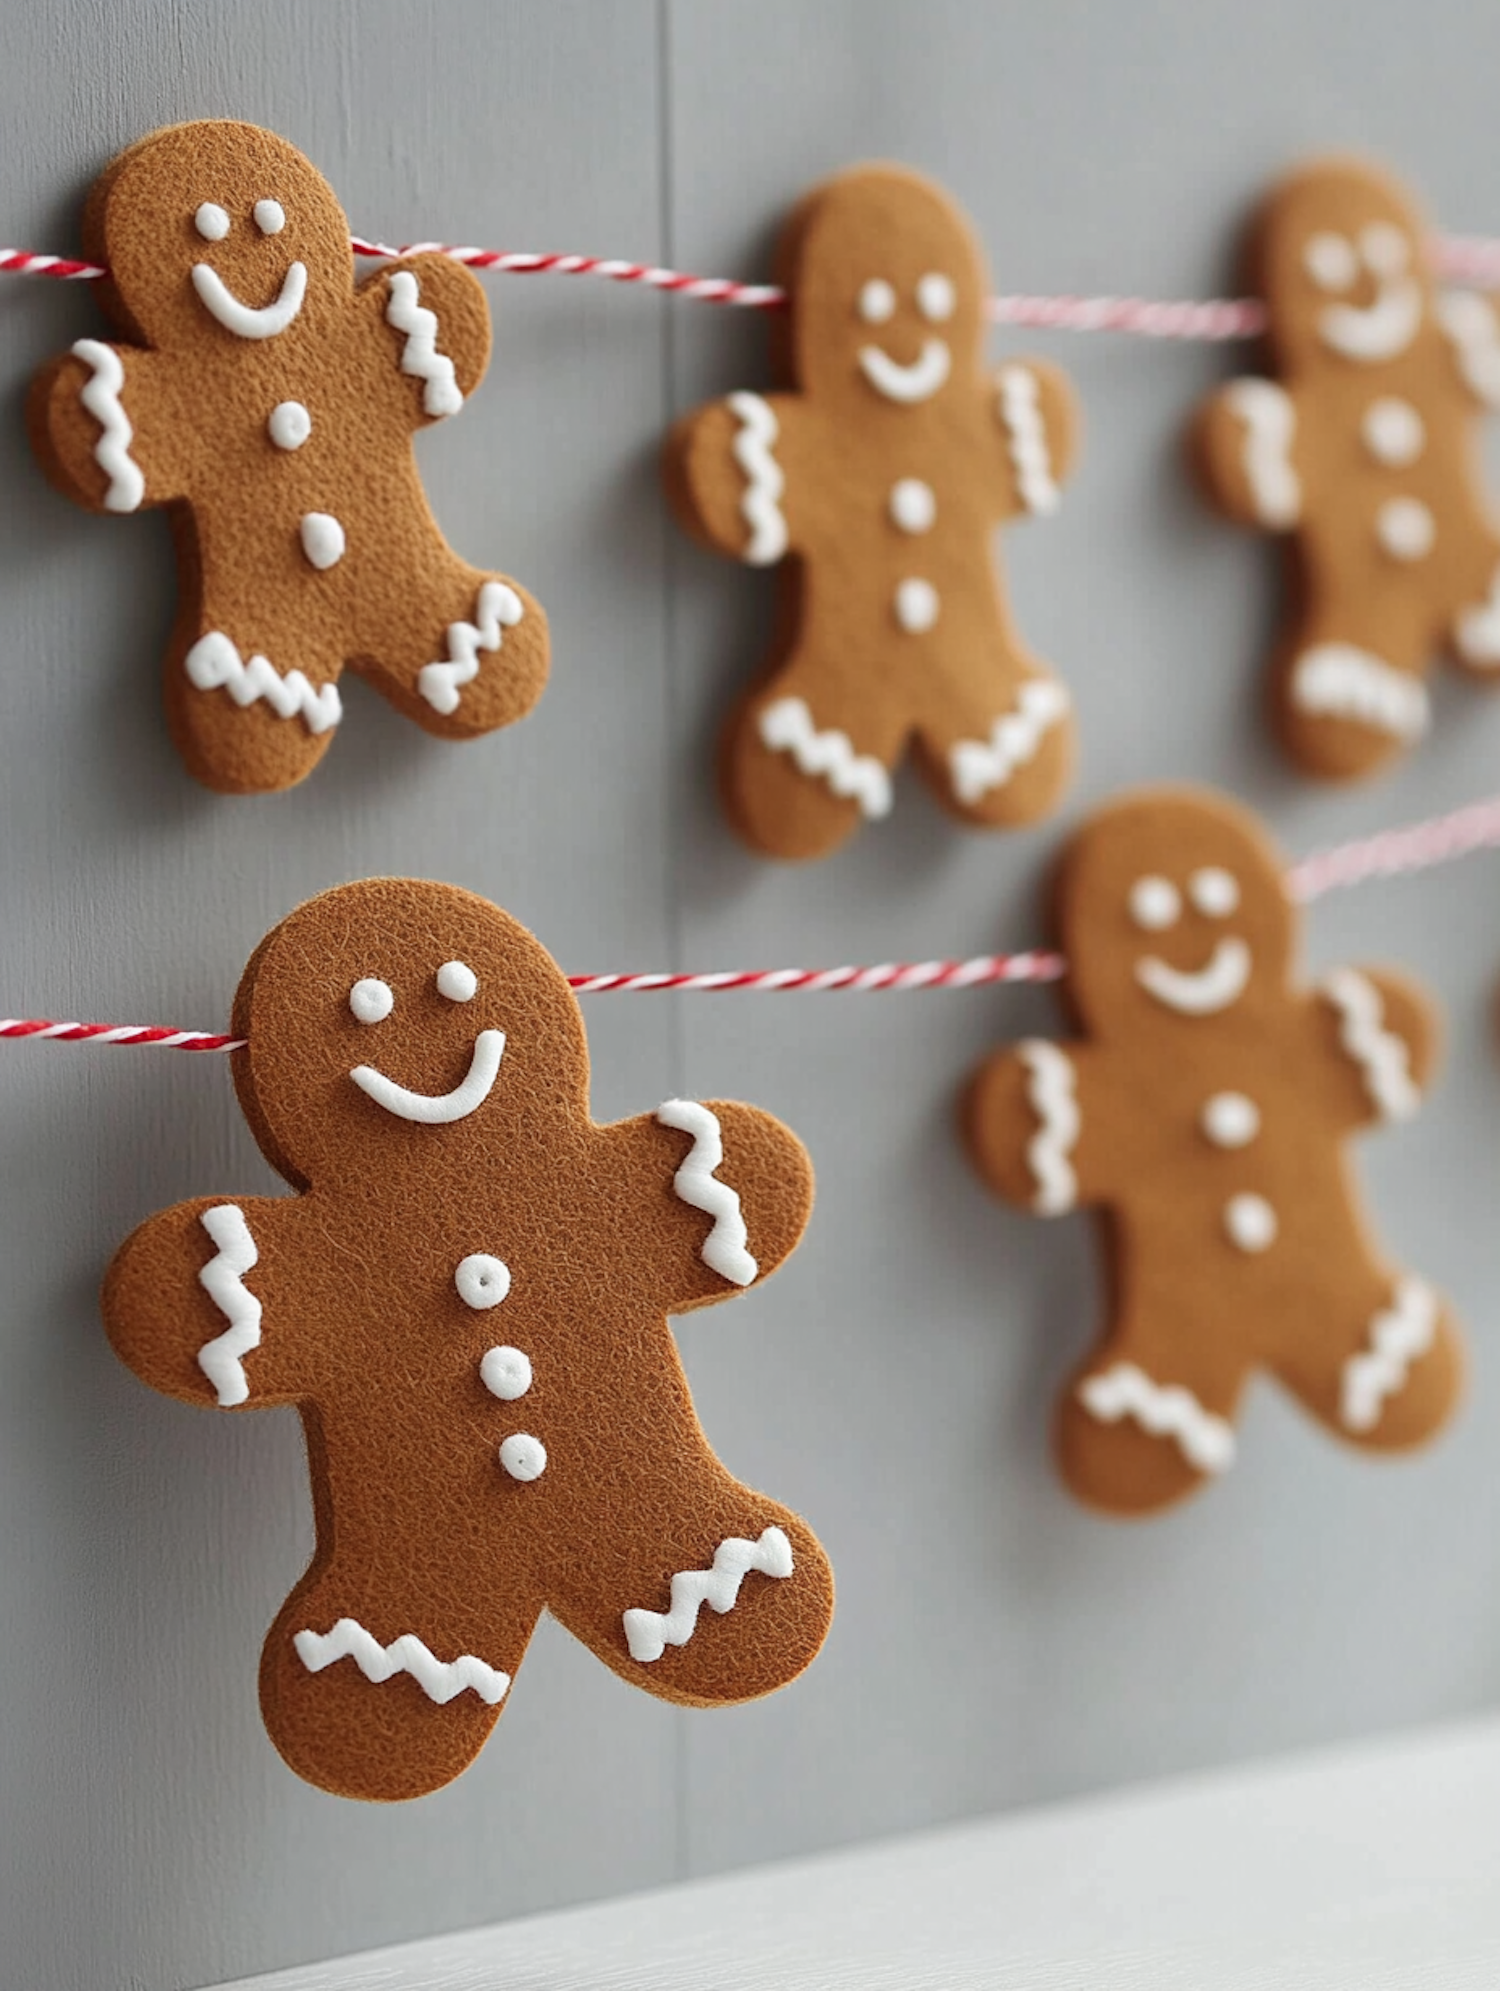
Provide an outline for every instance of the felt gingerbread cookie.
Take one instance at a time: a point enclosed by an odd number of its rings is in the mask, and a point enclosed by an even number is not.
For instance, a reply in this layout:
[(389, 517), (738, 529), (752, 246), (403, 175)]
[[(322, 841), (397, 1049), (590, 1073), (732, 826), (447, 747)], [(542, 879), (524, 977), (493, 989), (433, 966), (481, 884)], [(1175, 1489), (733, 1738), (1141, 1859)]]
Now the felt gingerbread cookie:
[(164, 666), (169, 729), (192, 773), (211, 788), (237, 793), (284, 789), (306, 777), (328, 748), (342, 713), (337, 679), (348, 665), (427, 731), (459, 740), (518, 720), (540, 696), (548, 666), (547, 622), (538, 604), (510, 578), (468, 567), (447, 545), (430, 513), (412, 451), (413, 433), (458, 410), (482, 378), (490, 349), (487, 299), (472, 273), (438, 253), (403, 257), (355, 287), (347, 219), (331, 189), (302, 154), (273, 134), (240, 122), (204, 121), (158, 130), (116, 157), (93, 188), (84, 213), (84, 253), (109, 269), (98, 289), (121, 342), (81, 339), (37, 376), (28, 404), (29, 433), (44, 469), (63, 492), (92, 510), (122, 513), (163, 504), (173, 523), (179, 570), (179, 609)]
[(340, 887), (308, 902), (274, 929), (253, 955), (236, 997), (234, 1071), (241, 1104), (264, 1154), (298, 1193), (290, 1197), (200, 1197), (149, 1219), (118, 1251), (106, 1278), (102, 1308), (114, 1349), (146, 1383), (188, 1402), (234, 1409), (296, 1404), (307, 1433), (317, 1552), (267, 1635), (259, 1680), (264, 1721), (288, 1765), (313, 1784), (355, 1798), (401, 1800), (438, 1788), (466, 1768), (497, 1721), (539, 1615), (545, 1607), (620, 1676), (670, 1701), (702, 1707), (746, 1701), (787, 1684), (813, 1660), (831, 1620), (833, 1580), (823, 1551), (803, 1520), (730, 1476), (701, 1432), (666, 1317), (723, 1301), (772, 1272), (797, 1244), (812, 1202), (812, 1170), (800, 1142), (772, 1116), (743, 1104), (670, 1101), (657, 1112), (603, 1127), (591, 1121), (583, 1020), (566, 980), (535, 939), (501, 910), (458, 888), (389, 878)]
[(1390, 1266), (1358, 1209), (1345, 1144), (1363, 1126), (1413, 1115), (1437, 1056), (1434, 1009), (1414, 985), (1384, 970), (1341, 968), (1310, 989), (1294, 979), (1298, 921), (1278, 854), (1248, 811), (1207, 791), (1160, 789), (1119, 799), (1090, 818), (1066, 847), (1056, 887), (1057, 928), (1068, 966), (1065, 991), (1082, 1032), (1073, 1042), (1023, 1041), (981, 1068), (967, 1095), (967, 1138), (980, 1173), (1006, 1199), (1046, 1217), (1089, 1204), (1106, 1212), (1110, 1309), (1101, 1337), (1062, 1396), (1055, 1435), (1064, 1478), (1082, 1501), (1119, 1514), (1149, 1513), (1190, 1493), (1234, 1462), (1236, 1413), (1252, 1371), (1268, 1369), (1326, 1426), (1354, 1444), (1384, 1452), (1427, 1440), (1448, 1418), (1460, 1386), (1460, 1343), (1446, 1303), (1424, 1280)]
[(1196, 454), (1211, 495), (1233, 519), (1285, 537), (1289, 557), (1291, 605), (1271, 684), (1274, 722), (1291, 756), (1310, 773), (1337, 781), (1372, 773), (1421, 738), (1429, 725), (1428, 673), (1434, 654), (1445, 647), (1470, 674), (1491, 683), (1500, 675), (1500, 535), (1484, 501), (1475, 434), (1478, 414), (1500, 406), (1500, 327), (1490, 303), (1474, 294), (1439, 294), (1429, 265), (1427, 224), (1404, 189), (1383, 173), (1354, 160), (1314, 161), (1278, 185), (1265, 201), (1255, 232), (1251, 277), (1266, 302), (1268, 344), (1275, 377), (1231, 381), (1208, 401), (1195, 424)]
[(1076, 449), (1077, 413), (1067, 378), (1045, 362), (1014, 360), (993, 373), (982, 364), (988, 274), (966, 219), (936, 186), (909, 170), (871, 165), (846, 172), (813, 191), (794, 213), (779, 248), (777, 278), (791, 295), (780, 338), (786, 393), (737, 392), (678, 421), (665, 447), (666, 488), (685, 527), (712, 548), (760, 567), (782, 563), (780, 633), (760, 678), (731, 719), (722, 752), (721, 786), (732, 822), (753, 848), (784, 859), (821, 857), (892, 805), (892, 772), (909, 743), (939, 802), (968, 824), (998, 828), (1032, 821), (1054, 806), (1072, 770), (1073, 726), (1068, 692), (1027, 650), (1010, 619), (991, 551), (995, 526), (1017, 515), (1052, 513)]

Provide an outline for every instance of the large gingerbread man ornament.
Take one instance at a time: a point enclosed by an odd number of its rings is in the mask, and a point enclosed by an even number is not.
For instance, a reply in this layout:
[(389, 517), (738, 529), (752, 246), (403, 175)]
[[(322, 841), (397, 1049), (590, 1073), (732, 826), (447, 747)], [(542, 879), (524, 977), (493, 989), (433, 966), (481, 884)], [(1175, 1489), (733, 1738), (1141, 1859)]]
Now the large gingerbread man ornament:
[(996, 525), (1017, 515), (1052, 513), (1075, 451), (1078, 416), (1066, 377), (1043, 362), (1018, 360), (987, 372), (982, 353), (988, 282), (980, 250), (963, 216), (936, 186), (912, 172), (884, 166), (852, 169), (814, 191), (795, 212), (781, 242), (777, 275), (791, 296), (779, 343), (792, 392), (733, 394), (680, 420), (666, 445), (666, 486), (685, 527), (711, 547), (760, 567), (784, 563), (779, 638), (759, 680), (732, 718), (723, 745), (721, 784), (731, 821), (753, 848), (781, 858), (819, 858), (892, 806), (892, 772), (909, 743), (938, 800), (967, 824), (998, 828), (1032, 821), (1054, 806), (1072, 769), (1073, 725), (1068, 692), (1021, 643), (1004, 600), (990, 547)]
[(718, 1303), (770, 1274), (797, 1244), (813, 1199), (807, 1153), (782, 1124), (748, 1105), (671, 1101), (655, 1113), (603, 1127), (591, 1121), (583, 1021), (566, 980), (537, 942), (504, 912), (455, 887), (380, 879), (325, 892), (282, 921), (251, 958), (234, 1005), (235, 1077), (242, 1106), (264, 1152), (297, 1195), (199, 1198), (151, 1218), (120, 1249), (105, 1280), (103, 1314), (116, 1352), (149, 1385), (191, 1403), (237, 1409), (296, 1404), (307, 1433), (317, 1552), (268, 1633), (259, 1674), (263, 1718), (283, 1758), (304, 1778), (340, 1795), (395, 1801), (436, 1789), (465, 1769), (497, 1722), (539, 1614), (546, 1607), (618, 1675), (672, 1702), (707, 1707), (760, 1697), (796, 1678), (818, 1652), (832, 1615), (832, 1573), (807, 1524), (729, 1475), (700, 1430), (666, 1316)]
[(117, 157), (93, 188), (84, 216), (85, 253), (109, 268), (98, 290), (122, 342), (81, 339), (37, 376), (27, 411), (34, 446), (53, 483), (87, 508), (121, 514), (163, 504), (172, 516), (179, 566), (179, 611), (165, 662), (165, 703), (171, 733), (193, 775), (214, 789), (237, 793), (283, 789), (303, 779), (326, 752), (342, 713), (337, 679), (347, 664), (427, 731), (459, 740), (519, 719), (538, 699), (548, 670), (547, 622), (538, 604), (510, 578), (470, 568), (447, 546), (429, 510), (412, 452), (413, 433), (456, 411), (481, 380), (490, 350), (487, 299), (472, 273), (438, 253), (403, 257), (355, 288), (347, 220), (331, 189), (302, 154), (273, 134), (243, 123), (208, 121), (158, 130)]
[(1414, 1114), (1436, 1057), (1435, 1013), (1415, 986), (1383, 970), (1338, 969), (1312, 989), (1293, 980), (1297, 920), (1278, 855), (1248, 811), (1205, 790), (1143, 791), (1100, 810), (1067, 845), (1055, 894), (1068, 997), (1083, 1033), (1072, 1042), (1025, 1041), (998, 1054), (978, 1072), (967, 1100), (967, 1139), (981, 1174), (1004, 1198), (1045, 1217), (1090, 1204), (1106, 1213), (1110, 1309), (1102, 1337), (1062, 1396), (1055, 1436), (1064, 1479), (1083, 1502), (1123, 1515), (1148, 1513), (1187, 1495), (1234, 1462), (1236, 1411), (1253, 1370), (1268, 1369), (1328, 1428), (1356, 1445), (1386, 1452), (1428, 1439), (1450, 1415), (1460, 1384), (1460, 1343), (1444, 1300), (1421, 1278), (1395, 1270), (1379, 1251), (1358, 1209), (1344, 1144), (1361, 1127)]
[(1500, 328), (1490, 304), (1476, 295), (1438, 293), (1428, 262), (1428, 227), (1403, 189), (1384, 174), (1353, 160), (1313, 162), (1272, 190), (1255, 231), (1252, 277), (1267, 302), (1269, 348), (1277, 379), (1239, 378), (1217, 392), (1197, 418), (1196, 451), (1211, 495), (1232, 518), (1286, 538), (1292, 602), (1271, 685), (1275, 727), (1294, 760), (1315, 776), (1344, 780), (1372, 772), (1423, 737), (1430, 720), (1426, 677), (1435, 653), (1446, 647), (1470, 674), (1492, 683), (1500, 673), (1500, 536), (1485, 504), (1476, 446), (1476, 415), (1500, 405)]

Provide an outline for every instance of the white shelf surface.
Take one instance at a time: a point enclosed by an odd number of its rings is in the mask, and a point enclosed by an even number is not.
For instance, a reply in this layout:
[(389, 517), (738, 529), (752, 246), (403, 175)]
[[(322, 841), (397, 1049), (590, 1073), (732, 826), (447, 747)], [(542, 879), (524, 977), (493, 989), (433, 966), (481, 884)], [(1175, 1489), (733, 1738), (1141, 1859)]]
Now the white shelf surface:
[(1359, 1747), (1074, 1802), (239, 1981), (223, 1991), (1495, 1991), (1500, 1984), (1500, 1720), (1488, 1719)]

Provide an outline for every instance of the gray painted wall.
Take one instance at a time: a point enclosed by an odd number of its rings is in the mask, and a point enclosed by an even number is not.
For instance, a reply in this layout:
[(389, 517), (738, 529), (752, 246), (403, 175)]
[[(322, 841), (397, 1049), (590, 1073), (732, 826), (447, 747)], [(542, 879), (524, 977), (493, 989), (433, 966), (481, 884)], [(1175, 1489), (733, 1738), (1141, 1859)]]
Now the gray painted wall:
[[(1469, 866), (1328, 901), (1309, 921), (1312, 963), (1384, 955), (1422, 970), (1449, 1003), (1454, 1055), (1420, 1122), (1368, 1145), (1365, 1174), (1391, 1246), (1453, 1292), (1474, 1336), (1472, 1401), (1448, 1441), (1417, 1462), (1379, 1469), (1342, 1454), (1266, 1388), (1253, 1397), (1239, 1468), (1211, 1497), (1154, 1526), (1104, 1526), (1066, 1502), (1045, 1457), (1047, 1406), (1098, 1316), (1098, 1266), (1084, 1219), (1043, 1228), (988, 1201), (951, 1135), (954, 1086), (989, 1044), (1055, 1020), (1039, 991), (875, 999), (597, 998), (587, 1006), (600, 1117), (648, 1108), (670, 1093), (744, 1095), (793, 1121), (818, 1162), (821, 1200), (808, 1242), (775, 1284), (681, 1330), (704, 1422), (730, 1465), (811, 1516), (837, 1563), (841, 1609), (824, 1658), (795, 1691), (746, 1711), (682, 1715), (628, 1689), (545, 1624), (495, 1740), (459, 1784), (416, 1806), (368, 1811), (298, 1785), (260, 1731), (254, 1678), (261, 1634), (307, 1554), (311, 1532), (295, 1417), (217, 1420), (152, 1397), (113, 1362), (93, 1301), (110, 1248), (141, 1216), (182, 1195), (268, 1186), (218, 1061), (22, 1047), (0, 1050), (0, 1978), (17, 1987), (181, 1986), (1114, 1782), (1484, 1706), (1500, 1686), (1497, 1293), (1492, 865)], [(19, 401), (33, 365), (98, 322), (85, 290), (9, 279), (4, 286), (0, 690), (0, 1002), (9, 1011), (217, 1025), (254, 941), (302, 896), (349, 876), (398, 869), (483, 889), (530, 923), (568, 968), (806, 963), (963, 953), (1033, 941), (1040, 874), (1069, 816), (1122, 783), (1191, 773), (1246, 795), (1296, 851), (1493, 789), (1500, 710), (1447, 681), (1429, 747), (1375, 791), (1315, 793), (1273, 757), (1255, 711), (1274, 594), (1267, 550), (1202, 512), (1179, 471), (1179, 424), (1226, 356), (1102, 339), (1031, 341), (1071, 366), (1088, 410), (1087, 455), (1059, 520), (1009, 534), (1005, 556), (1025, 628), (1078, 692), (1084, 771), (1060, 822), (1002, 840), (956, 832), (906, 780), (892, 822), (814, 870), (772, 869), (731, 840), (711, 794), (711, 741), (765, 638), (769, 585), (677, 543), (656, 495), (654, 449), (673, 409), (767, 377), (762, 324), (586, 282), (494, 280), (497, 361), (481, 396), (421, 450), (437, 511), (462, 551), (523, 576), (553, 616), (556, 676), (532, 720), (464, 751), (428, 740), (355, 684), (335, 751), (305, 788), (274, 801), (224, 801), (194, 787), (165, 741), (155, 679), (173, 585), (162, 519), (92, 521), (49, 493), (25, 452)], [(267, 122), (313, 155), (366, 232), (655, 257), (711, 272), (763, 275), (778, 216), (807, 182), (858, 156), (895, 156), (936, 172), (975, 215), (1003, 287), (1209, 294), (1229, 283), (1235, 224), (1267, 175), (1304, 149), (1354, 143), (1389, 156), (1453, 230), (1500, 230), (1494, 108), (1500, 14), (1429, 0), (1418, 37), (1400, 0), (1240, 7), (867, 0), (434, 0), (434, 4), (78, 0), (59, 11), (3, 0), (4, 239), (67, 250), (84, 188), (114, 149), (162, 120), (225, 113)]]

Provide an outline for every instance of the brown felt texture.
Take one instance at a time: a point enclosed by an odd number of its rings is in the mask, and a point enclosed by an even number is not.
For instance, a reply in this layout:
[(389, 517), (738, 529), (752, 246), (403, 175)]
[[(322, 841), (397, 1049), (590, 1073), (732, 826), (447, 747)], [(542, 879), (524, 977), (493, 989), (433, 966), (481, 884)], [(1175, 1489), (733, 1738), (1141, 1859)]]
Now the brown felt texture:
[[(1055, 889), (1055, 935), (1070, 964), (1064, 995), (1081, 1035), (1061, 1046), (1072, 1066), (1080, 1124), (1070, 1155), (1078, 1203), (1100, 1209), (1108, 1261), (1108, 1312), (1099, 1339), (1060, 1399), (1055, 1439), (1064, 1479), (1082, 1501), (1126, 1516), (1164, 1508), (1203, 1481), (1171, 1436), (1154, 1436), (1131, 1416), (1105, 1423), (1083, 1405), (1078, 1385), (1120, 1361), (1136, 1364), (1159, 1385), (1185, 1385), (1208, 1411), (1232, 1421), (1252, 1370), (1268, 1369), (1332, 1432), (1377, 1450), (1406, 1448), (1430, 1437), (1450, 1415), (1461, 1385), (1461, 1344), (1445, 1303), (1438, 1300), (1436, 1334), (1368, 1431), (1349, 1430), (1339, 1416), (1343, 1364), (1369, 1346), (1372, 1319), (1391, 1302), (1397, 1272), (1383, 1256), (1361, 1211), (1345, 1144), (1379, 1117), (1358, 1063), (1342, 1046), (1339, 1014), (1326, 995), (1295, 980), (1299, 916), (1285, 894), (1282, 859), (1250, 812), (1211, 791), (1168, 788), (1131, 793), (1090, 817), (1065, 848)], [(1033, 1210), (1040, 1186), (1031, 1151), (1043, 1121), (1017, 1047), (1005, 1048), (977, 1071), (964, 1102), (968, 1146), (981, 1175), (1007, 1200)], [(1247, 941), (1252, 964), (1242, 995), (1215, 1014), (1183, 1015), (1157, 1001), (1136, 979), (1139, 961), (1152, 955), (1180, 971), (1201, 971), (1226, 935)], [(1436, 1008), (1416, 985), (1385, 970), (1362, 970), (1380, 1003), (1382, 1027), (1404, 1044), (1413, 1084), (1425, 1088), (1438, 1055)], [(1259, 1110), (1259, 1131), (1241, 1147), (1216, 1146), (1202, 1128), (1206, 1101), (1229, 1091), (1247, 1096)], [(1229, 1198), (1262, 1195), (1278, 1218), (1271, 1246), (1253, 1255), (1230, 1242), (1223, 1216)], [(1168, 880), (1181, 894), (1181, 916), (1166, 930), (1146, 932), (1130, 916), (1131, 887), (1144, 876)], [(1240, 888), (1237, 910), (1214, 918), (1194, 908), (1189, 881), (1210, 866), (1229, 870)]]
[[(753, 849), (786, 859), (826, 856), (861, 824), (860, 806), (760, 738), (761, 715), (779, 698), (802, 698), (818, 730), (842, 732), (856, 752), (892, 769), (910, 744), (937, 800), (967, 824), (997, 828), (1033, 821), (1055, 805), (1072, 771), (1072, 716), (1053, 722), (1018, 766), (975, 801), (956, 793), (948, 757), (958, 741), (988, 741), (997, 721), (1014, 712), (1022, 682), (1049, 675), (1014, 629), (993, 559), (994, 527), (1025, 511), (994, 372), (984, 368), (986, 266), (966, 218), (937, 186), (911, 171), (883, 164), (849, 170), (811, 192), (792, 215), (779, 246), (776, 275), (793, 299), (774, 343), (789, 391), (764, 396), (776, 419), (788, 551), (781, 563), (778, 632), (760, 676), (729, 721), (721, 757), (721, 789), (731, 822)], [(683, 526), (715, 551), (745, 559), (752, 535), (743, 507), (749, 483), (734, 453), (741, 423), (724, 399), (680, 419), (663, 452), (666, 489)], [(1032, 360), (1012, 362), (1031, 376), (1052, 477), (1060, 484), (1076, 452), (1079, 421), (1071, 385), (1054, 366)], [(886, 397), (861, 371), (859, 349), (877, 345), (902, 367), (914, 363), (929, 338), (944, 339), (952, 360), (946, 383), (914, 406)], [(938, 619), (922, 634), (903, 629), (892, 606), (899, 582), (915, 576), (937, 588)], [(902, 530), (892, 518), (891, 489), (903, 478), (923, 481), (936, 499), (935, 522), (925, 531)], [(918, 280), (934, 272), (950, 279), (956, 296), (951, 318), (931, 323), (915, 303)], [(858, 307), (863, 285), (880, 277), (895, 289), (895, 312), (883, 325), (864, 322)]]
[[(306, 777), (330, 745), (337, 727), (314, 734), (300, 714), (282, 718), (263, 700), (241, 707), (226, 688), (200, 689), (185, 674), (186, 653), (208, 631), (224, 631), (245, 660), (264, 655), (281, 677), (300, 670), (314, 688), (334, 683), (347, 665), (429, 732), (461, 740), (520, 719), (539, 698), (549, 666), (546, 615), (515, 581), (468, 566), (447, 545), (429, 509), (412, 450), (414, 432), (429, 425), (422, 380), (401, 370), (406, 338), (385, 320), (393, 270), (410, 270), (465, 398), (482, 380), (490, 347), (488, 300), (474, 274), (441, 255), (417, 255), (384, 267), (355, 288), (347, 220), (332, 190), (303, 155), (275, 135), (247, 124), (207, 120), (157, 131), (119, 155), (95, 185), (84, 212), (84, 255), (107, 264), (112, 279), (95, 287), (123, 340), (113, 348), (125, 373), (120, 400), (133, 432), (128, 449), (145, 478), (143, 504), (168, 507), (178, 556), (180, 604), (163, 671), (169, 729), (192, 774), (212, 788), (237, 793), (284, 789)], [(71, 352), (42, 368), (28, 397), (28, 430), (42, 466), (65, 495), (102, 511), (109, 480), (96, 455), (103, 425), (81, 403), (93, 369)], [(422, 666), (448, 658), (448, 625), (475, 619), (479, 589), (500, 579), (521, 598), (524, 614), (461, 692), (457, 711), (442, 716), (416, 689)], [(224, 328), (202, 304), (190, 278), (194, 264), (207, 263), (247, 306), (273, 301), (294, 259), (308, 270), (304, 305), (279, 335), (252, 340)], [(348, 547), (339, 563), (320, 572), (305, 555), (298, 528), (305, 514), (322, 512), (341, 522)], [(312, 433), (298, 449), (277, 448), (266, 427), (273, 408), (293, 400), (310, 412)], [(232, 219), (226, 238), (207, 242), (193, 223), (204, 201), (218, 203)], [(287, 217), (281, 232), (263, 237), (251, 216), (259, 199), (279, 200)]]
[[(1294, 430), (1287, 455), (1301, 490), (1300, 517), (1284, 531), (1287, 605), (1268, 685), (1272, 724), (1291, 758), (1307, 773), (1330, 780), (1358, 779), (1389, 765), (1406, 747), (1400, 735), (1347, 710), (1304, 710), (1292, 693), (1298, 662), (1319, 645), (1351, 645), (1396, 672), (1421, 681), (1444, 649), (1475, 676), (1493, 681), (1500, 670), (1500, 625), (1492, 660), (1465, 658), (1455, 639), (1460, 620), (1486, 603), (1500, 567), (1500, 536), (1488, 508), (1481, 479), (1475, 419), (1489, 405), (1466, 377), (1458, 350), (1440, 320), (1440, 299), (1425, 255), (1430, 223), (1404, 188), (1387, 174), (1357, 159), (1329, 158), (1307, 164), (1271, 189), (1252, 227), (1246, 280), (1268, 304), (1267, 369), (1289, 398)], [(1321, 287), (1306, 266), (1309, 242), (1335, 236), (1356, 249), (1371, 226), (1396, 228), (1405, 242), (1421, 313), (1408, 344), (1387, 359), (1353, 358), (1333, 348), (1320, 330), (1322, 315), (1332, 304), (1371, 308), (1378, 301), (1379, 281), (1361, 258), (1353, 284), (1342, 291)], [(1230, 518), (1267, 531), (1247, 468), (1247, 425), (1236, 403), (1241, 381), (1219, 390), (1199, 410), (1192, 432), (1193, 454), (1208, 495)], [(1383, 504), (1409, 498), (1425, 506), (1436, 529), (1428, 553), (1400, 559), (1383, 544), (1376, 523)], [(1413, 461), (1382, 462), (1364, 430), (1372, 406), (1392, 400), (1415, 412), (1421, 437)]]
[[(288, 1198), (201, 1197), (148, 1219), (117, 1253), (104, 1283), (103, 1316), (115, 1351), (150, 1386), (198, 1405), (217, 1401), (197, 1354), (228, 1323), (198, 1279), (214, 1252), (202, 1212), (232, 1199), (243, 1211), (260, 1257), (244, 1281), (263, 1306), (262, 1341), (243, 1357), (251, 1407), (295, 1403), (305, 1426), (317, 1530), (316, 1555), (268, 1634), (261, 1666), (262, 1714), (279, 1751), (303, 1778), (342, 1795), (396, 1801), (438, 1788), (467, 1767), (501, 1713), (467, 1689), (440, 1706), (407, 1674), (372, 1684), (349, 1657), (310, 1673), (291, 1641), (354, 1617), (383, 1645), (412, 1632), (443, 1662), (468, 1652), (513, 1676), (544, 1607), (622, 1677), (670, 1701), (704, 1707), (761, 1697), (795, 1678), (818, 1652), (832, 1615), (832, 1572), (807, 1524), (728, 1474), (700, 1430), (667, 1319), (738, 1291), (702, 1260), (712, 1219), (674, 1194), (673, 1175), (693, 1143), (649, 1114), (603, 1127), (589, 1118), (587, 1053), (579, 1007), (554, 962), (517, 922), (479, 897), (445, 885), (386, 878), (342, 887), (309, 901), (280, 924), (253, 955), (236, 998), (233, 1028), (251, 1043), (233, 1056), (239, 1100), (264, 1153), (301, 1193)], [(812, 1169), (802, 1144), (772, 1116), (746, 1105), (713, 1101), (725, 1152), (717, 1177), (737, 1191), (762, 1279), (796, 1247), (812, 1205)], [(631, 1658), (621, 1623), (625, 1609), (669, 1610), (673, 1573), (710, 1568), (719, 1543), (775, 1525), (790, 1537), (795, 1567), (789, 1579), (749, 1572), (731, 1611), (701, 1610), (693, 1637), (649, 1663)], [(437, 1095), (463, 1080), (479, 1030), (497, 1027), (507, 1038), (495, 1087), (472, 1115), (444, 1126), (395, 1118), (350, 1082), (351, 1069), (369, 1063), (406, 1088)], [(455, 1268), (476, 1251), (503, 1258), (513, 1282), (500, 1306), (474, 1312), (455, 1290)], [(480, 1381), (480, 1359), (494, 1345), (521, 1349), (534, 1375), (524, 1396), (501, 1402)], [(499, 1442), (523, 1431), (546, 1445), (546, 1471), (523, 1484), (497, 1463)], [(349, 1010), (350, 987), (371, 976), (396, 995), (388, 1019), (365, 1026)], [(434, 977), (448, 960), (464, 961), (479, 979), (471, 1002), (446, 1000)]]

